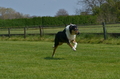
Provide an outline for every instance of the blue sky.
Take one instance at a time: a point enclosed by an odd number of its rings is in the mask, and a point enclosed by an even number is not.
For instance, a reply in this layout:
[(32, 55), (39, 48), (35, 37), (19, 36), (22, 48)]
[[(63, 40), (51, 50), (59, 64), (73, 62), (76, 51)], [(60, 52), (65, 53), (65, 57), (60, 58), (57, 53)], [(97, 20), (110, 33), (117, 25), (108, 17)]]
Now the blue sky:
[(80, 8), (83, 6), (77, 5), (77, 1), (79, 0), (0, 0), (0, 7), (11, 8), (18, 12), (25, 14), (29, 14), (31, 16), (55, 16), (58, 10), (61, 9), (65, 9), (69, 14), (70, 15), (75, 15), (75, 10), (76, 8)]

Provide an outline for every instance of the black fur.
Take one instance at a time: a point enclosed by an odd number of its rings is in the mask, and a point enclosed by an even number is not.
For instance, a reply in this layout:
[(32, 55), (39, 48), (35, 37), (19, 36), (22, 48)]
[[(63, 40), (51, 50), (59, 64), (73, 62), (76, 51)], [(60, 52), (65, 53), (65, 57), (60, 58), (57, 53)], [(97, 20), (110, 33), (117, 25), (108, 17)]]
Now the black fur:
[[(67, 37), (66, 32), (66, 28), (62, 31), (58, 32), (55, 36), (54, 44), (54, 48), (52, 56), (53, 57), (55, 53), (57, 47), (63, 43), (67, 43), (71, 48), (72, 46), (70, 43), (69, 39)], [(77, 30), (78, 30), (76, 25), (70, 25), (69, 27), (69, 31), (72, 35), (72, 30), (76, 31)], [(78, 33), (79, 33), (79, 32), (78, 31)]]
[(59, 42), (65, 43), (69, 43), (69, 41), (67, 37), (65, 32), (66, 32), (65, 28), (64, 30), (59, 32), (56, 34), (54, 42), (56, 43), (54, 45), (55, 47), (59, 45)]

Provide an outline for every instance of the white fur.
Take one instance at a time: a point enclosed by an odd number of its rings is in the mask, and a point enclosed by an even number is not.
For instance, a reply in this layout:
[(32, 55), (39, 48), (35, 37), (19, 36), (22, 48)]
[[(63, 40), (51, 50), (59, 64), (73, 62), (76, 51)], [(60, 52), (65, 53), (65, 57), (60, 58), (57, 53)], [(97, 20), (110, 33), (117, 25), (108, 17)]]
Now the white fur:
[(73, 42), (74, 44), (73, 48), (72, 48), (75, 52), (77, 47), (77, 42)]
[(74, 48), (77, 48), (77, 42), (74, 42)]
[(77, 35), (71, 35), (69, 29), (70, 25), (66, 26), (66, 33), (67, 37), (69, 40), (70, 41), (75, 40), (76, 36)]
[[(70, 33), (69, 29), (70, 25), (67, 25), (66, 28), (66, 33), (67, 37), (69, 40), (70, 41), (75, 40), (76, 36), (77, 35), (74, 35), (70, 34)], [(72, 49), (75, 51), (76, 51), (77, 46), (77, 42), (73, 42), (74, 44), (74, 45)]]
[(76, 51), (76, 48), (73, 47), (72, 49), (75, 51)]

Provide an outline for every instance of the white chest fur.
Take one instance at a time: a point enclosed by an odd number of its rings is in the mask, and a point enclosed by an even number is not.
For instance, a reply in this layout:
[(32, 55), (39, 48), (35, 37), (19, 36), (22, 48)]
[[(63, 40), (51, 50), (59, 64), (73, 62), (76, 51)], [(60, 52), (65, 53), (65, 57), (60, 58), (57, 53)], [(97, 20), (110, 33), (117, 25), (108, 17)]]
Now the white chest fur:
[(67, 25), (69, 26), (66, 26), (66, 33), (67, 37), (70, 41), (75, 40), (76, 36), (77, 35), (74, 35), (70, 34), (69, 27), (71, 25)]

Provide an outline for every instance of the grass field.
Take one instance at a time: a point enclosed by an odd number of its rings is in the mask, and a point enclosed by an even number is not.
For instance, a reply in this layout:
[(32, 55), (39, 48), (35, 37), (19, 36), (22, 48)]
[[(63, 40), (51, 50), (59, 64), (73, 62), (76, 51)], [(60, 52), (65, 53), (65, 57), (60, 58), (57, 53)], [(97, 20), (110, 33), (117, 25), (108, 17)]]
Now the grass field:
[(72, 49), (65, 44), (64, 44), (57, 49), (55, 56), (55, 58), (51, 58), (53, 42), (48, 42), (22, 41), (0, 41), (0, 79), (120, 79), (120, 49), (119, 51), (120, 45), (116, 45), (98, 44), (80, 44), (79, 42), (78, 46), (77, 51), (72, 51)]

